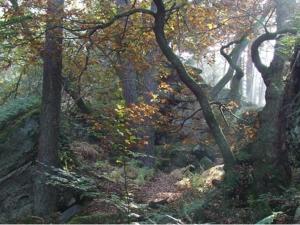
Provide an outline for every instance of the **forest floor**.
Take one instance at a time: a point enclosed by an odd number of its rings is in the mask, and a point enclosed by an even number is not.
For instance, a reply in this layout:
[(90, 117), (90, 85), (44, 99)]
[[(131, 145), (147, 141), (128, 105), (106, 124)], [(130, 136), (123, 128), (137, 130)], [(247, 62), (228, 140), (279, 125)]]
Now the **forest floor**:
[[(299, 200), (294, 191), (278, 196), (265, 195), (258, 199), (238, 199), (224, 195), (224, 190), (222, 186), (222, 181), (224, 173), (222, 164), (220, 164), (221, 160), (217, 160), (209, 169), (203, 170), (190, 171), (189, 166), (180, 168), (176, 168), (169, 172), (157, 170), (147, 178), (143, 178), (141, 183), (137, 178), (142, 170), (142, 175), (147, 174), (147, 169), (143, 168), (134, 167), (135, 163), (129, 162), (127, 168), (128, 176), (125, 183), (123, 169), (114, 165), (110, 165), (109, 172), (105, 180), (99, 180), (103, 192), (105, 197), (97, 198), (87, 204), (79, 214), (71, 219), (70, 223), (129, 223), (133, 222), (140, 223), (150, 223), (154, 224), (171, 223), (175, 224), (194, 223), (255, 223), (264, 218), (264, 223), (291, 223), (293, 219)], [(116, 171), (121, 174), (116, 176)]]
[[(235, 201), (230, 202), (226, 201), (221, 189), (221, 185), (224, 173), (221, 159), (217, 159), (215, 163), (207, 170), (203, 170), (190, 171), (190, 166), (175, 168), (169, 172), (158, 170), (152, 173), (148, 173), (147, 169), (135, 167), (137, 164), (129, 162), (127, 168), (127, 179), (125, 185), (124, 174), (124, 168), (119, 168), (112, 165), (104, 164), (105, 171), (95, 171), (98, 173), (107, 174), (105, 181), (100, 180), (102, 189), (106, 196), (112, 197), (103, 199), (104, 198), (95, 199), (83, 208), (80, 214), (72, 219), (70, 223), (95, 223), (104, 222), (111, 223), (128, 222), (151, 223), (174, 223), (178, 224), (187, 223), (202, 223), (206, 222), (217, 223), (244, 223), (250, 220), (253, 222), (256, 218), (249, 219), (249, 208), (245, 209), (235, 205)], [(136, 178), (140, 176), (141, 170), (143, 176), (142, 183)], [(144, 175), (151, 174), (148, 178)]]

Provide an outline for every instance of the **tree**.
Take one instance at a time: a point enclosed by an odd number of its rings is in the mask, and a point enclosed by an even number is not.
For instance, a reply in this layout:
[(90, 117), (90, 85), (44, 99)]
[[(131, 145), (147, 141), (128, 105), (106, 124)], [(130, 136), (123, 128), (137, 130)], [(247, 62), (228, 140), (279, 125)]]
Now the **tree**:
[[(223, 77), (228, 78), (230, 73), (231, 81), (231, 88), (227, 98), (238, 102), (240, 101), (240, 92), (239, 94), (240, 82), (241, 80), (244, 75), (244, 73), (240, 66), (238, 64), (239, 59), (242, 52), (246, 47), (249, 41), (245, 38), (247, 37), (243, 37), (238, 41), (234, 41), (224, 46), (222, 46), (220, 51), (222, 56), (226, 59), (230, 66), (228, 73)], [(237, 44), (238, 47), (235, 47), (238, 49), (236, 53), (232, 56), (226, 54), (224, 50), (233, 44)], [(235, 72), (234, 77), (233, 74), (234, 70)]]
[[(136, 71), (134, 67), (134, 65), (128, 57), (124, 53), (120, 52), (118, 52), (117, 59), (117, 73), (121, 81), (123, 94), (124, 99), (127, 106), (129, 106), (138, 102), (138, 79)], [(124, 27), (122, 33), (119, 33), (116, 38), (119, 45), (122, 46), (123, 38), (124, 40), (127, 30), (129, 21), (129, 17), (125, 17), (121, 19), (123, 27)], [(120, 12), (129, 5), (130, 5), (130, 1), (124, 0), (116, 0), (116, 3), (117, 7)]]
[[(271, 10), (271, 6), (270, 1), (266, 1), (263, 6), (262, 15), (258, 16), (255, 15), (251, 17), (257, 17), (246, 32), (242, 36), (242, 37), (227, 44), (221, 47), (220, 52), (221, 54), (226, 60), (229, 64), (229, 67), (226, 73), (215, 86), (211, 89), (210, 95), (213, 99), (216, 98), (219, 93), (225, 86), (229, 81), (232, 81), (231, 86), (231, 90), (227, 98), (239, 101), (239, 92), (240, 82), (244, 74), (243, 70), (238, 66), (238, 62), (243, 52), (250, 43), (250, 34), (256, 33), (257, 31), (263, 24)], [(236, 45), (235, 46), (230, 53), (231, 54), (226, 54), (224, 50), (232, 46), (232, 45)]]
[(281, 118), (284, 88), (284, 79), (285, 63), (287, 62), (287, 58), (281, 53), (280, 46), (280, 41), (277, 41), (275, 48), (274, 56), (270, 66), (267, 66), (262, 63), (259, 53), (259, 48), (264, 41), (275, 40), (281, 35), (294, 31), (288, 28), (288, 21), (291, 15), (294, 2), (292, 0), (286, 1), (280, 0), (276, 0), (276, 12), (277, 32), (272, 33), (268, 32), (260, 36), (253, 42), (251, 50), (252, 60), (255, 66), (261, 74), (262, 77), (266, 86), (266, 104), (259, 116), (260, 125), (255, 142), (253, 144), (252, 149), (253, 153), (255, 188), (259, 193), (277, 188), (281, 185), (285, 186), (289, 184), (291, 177), (289, 165), (287, 160), (288, 156), (286, 151), (283, 151), (284, 137), (280, 118)]
[(158, 45), (165, 56), (172, 64), (176, 70), (182, 82), (190, 89), (197, 99), (197, 100), (202, 108), (204, 117), (209, 127), (222, 154), (224, 161), (224, 166), (227, 171), (232, 170), (235, 164), (235, 160), (228, 143), (216, 119), (209, 102), (207, 97), (204, 91), (201, 86), (190, 77), (180, 59), (176, 55), (171, 48), (166, 38), (164, 29), (166, 17), (166, 11), (165, 6), (162, 0), (154, 0), (158, 11), (154, 14), (155, 20), (154, 31)]
[(254, 71), (251, 55), (251, 49), (250, 44), (247, 50), (247, 54), (246, 69), (246, 78), (247, 82), (246, 91), (247, 99), (249, 102), (253, 101), (253, 95)]
[(37, 176), (35, 181), (34, 212), (37, 216), (40, 216), (48, 220), (56, 208), (57, 198), (57, 194), (53, 187), (46, 184), (45, 173), (51, 167), (59, 167), (59, 161), (58, 157), (59, 137), (60, 116), (61, 100), (62, 78), (62, 53), (63, 31), (62, 26), (64, 10), (64, 0), (47, 0), (47, 24), (45, 41), (43, 53), (43, 80), (42, 101), (42, 105), (40, 121), (40, 133), (38, 146), (37, 167)]
[(299, 97), (300, 89), (300, 45), (298, 42), (295, 47), (291, 62), (290, 70), (290, 74), (287, 80), (288, 80), (285, 90), (285, 93), (283, 103), (283, 107), (284, 109), (282, 119), (284, 119), (283, 127), (282, 127), (285, 131), (285, 144), (286, 149), (285, 150), (295, 157), (293, 161), (295, 166), (299, 168), (300, 156), (300, 144), (299, 139), (300, 141), (299, 124), (299, 113), (300, 99)]
[[(249, 42), (247, 38), (243, 36), (240, 40), (234, 41), (224, 46), (220, 49), (221, 55), (227, 60), (230, 65), (226, 73), (221, 79), (212, 89), (210, 93), (210, 94), (213, 99), (216, 98), (219, 93), (232, 78), (233, 80), (235, 70), (238, 68), (238, 72), (237, 70), (236, 72), (239, 78), (242, 71), (241, 70), (237, 65), (239, 59), (242, 53), (247, 46)], [(234, 44), (236, 44), (234, 48), (231, 52), (230, 54), (225, 54), (224, 49), (229, 47)]]
[[(155, 104), (153, 102), (153, 95), (157, 95), (158, 87), (159, 71), (159, 67), (157, 64), (159, 59), (161, 59), (161, 54), (158, 47), (154, 37), (152, 36), (151, 43), (150, 47), (145, 55), (146, 64), (145, 69), (141, 75), (143, 80), (142, 90), (145, 104), (151, 107), (155, 107)], [(152, 167), (155, 165), (154, 154), (155, 133), (155, 129), (153, 121), (149, 121), (152, 119), (146, 118), (146, 123), (143, 127), (142, 135), (146, 142), (143, 149), (146, 155), (144, 162), (146, 166)], [(153, 2), (151, 5), (151, 10), (155, 12), (155, 5)], [(143, 22), (145, 27), (147, 26), (147, 22), (146, 17)]]

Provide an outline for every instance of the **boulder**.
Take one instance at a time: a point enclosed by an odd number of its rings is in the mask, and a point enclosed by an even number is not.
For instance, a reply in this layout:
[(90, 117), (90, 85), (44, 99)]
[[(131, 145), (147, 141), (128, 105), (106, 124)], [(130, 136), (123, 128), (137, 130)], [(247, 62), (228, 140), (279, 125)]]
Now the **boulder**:
[(223, 180), (225, 172), (224, 171), (224, 165), (217, 165), (203, 172), (201, 175), (202, 181), (203, 179), (204, 186), (209, 187), (209, 186), (213, 186), (213, 183), (217, 180)]
[(88, 215), (76, 216), (69, 221), (68, 223), (71, 224), (102, 224), (115, 223), (113, 224), (122, 223), (126, 223), (128, 220), (126, 215), (122, 214), (113, 214), (115, 213), (107, 214), (99, 212), (91, 215)]
[(28, 112), (22, 111), (22, 113), (14, 117), (13, 121), (7, 121), (6, 126), (0, 130), (0, 200), (1, 204), (0, 209), (0, 223), (15, 222), (21, 218), (26, 216), (32, 212), (33, 193), (32, 171), (33, 163), (36, 153), (33, 149), (36, 145), (38, 130), (38, 125), (39, 117), (37, 111), (32, 111), (31, 108)]
[(209, 169), (210, 168), (214, 165), (213, 161), (209, 158), (205, 156), (206, 157), (203, 157), (200, 161), (200, 166), (205, 170)]
[(295, 224), (299, 224), (300, 222), (300, 206), (296, 209), (293, 221)]
[(193, 148), (192, 153), (198, 160), (200, 160), (205, 157), (209, 158), (213, 163), (215, 160), (215, 156), (214, 156), (212, 148), (211, 148), (208, 146), (203, 144), (199, 144), (197, 145)]

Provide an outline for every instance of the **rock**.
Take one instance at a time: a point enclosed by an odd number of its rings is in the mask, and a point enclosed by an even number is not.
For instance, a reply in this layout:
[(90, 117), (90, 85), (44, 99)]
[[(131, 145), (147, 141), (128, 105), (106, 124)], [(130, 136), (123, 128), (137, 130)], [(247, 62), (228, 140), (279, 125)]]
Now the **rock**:
[(198, 168), (199, 166), (199, 161), (200, 161), (193, 153), (193, 145), (184, 145), (177, 143), (174, 144), (167, 149), (159, 149), (158, 153), (157, 168), (164, 171), (165, 172), (169, 172), (177, 168), (181, 168), (185, 167), (189, 165), (194, 165), (194, 169)]
[(213, 162), (213, 161), (209, 159), (211, 158), (209, 158), (205, 156), (206, 157), (203, 157), (200, 161), (200, 166), (204, 168), (206, 170), (212, 167), (214, 163)]
[(179, 190), (184, 190), (188, 189), (192, 187), (191, 180), (190, 178), (183, 178), (183, 179), (175, 183), (176, 187), (178, 187)]
[(24, 218), (22, 218), (16, 222), (18, 223), (16, 224), (44, 224), (45, 222), (43, 218), (35, 216), (28, 216)]
[[(137, 168), (136, 168), (132, 166), (127, 166), (126, 169), (126, 173), (127, 177), (131, 179), (135, 179), (137, 178), (139, 174), (138, 173)], [(123, 178), (125, 176), (124, 171), (124, 169), (122, 169), (121, 172), (123, 174)]]
[(168, 198), (163, 198), (165, 199), (153, 200), (155, 201), (150, 201), (148, 204), (149, 207), (152, 208), (156, 209), (159, 208), (160, 205), (164, 205), (168, 203)]
[(192, 154), (195, 155), (198, 160), (200, 160), (204, 157), (206, 157), (210, 159), (210, 160), (214, 162), (215, 160), (215, 158), (212, 152), (212, 149), (210, 147), (203, 144), (199, 144), (195, 146), (192, 151)]
[(186, 146), (182, 145), (184, 146), (177, 146), (172, 152), (172, 154), (170, 154), (170, 162), (174, 169), (175, 168), (181, 168), (194, 163), (197, 159), (191, 153), (191, 148), (190, 146)]
[(281, 212), (273, 212), (272, 214), (264, 218), (256, 223), (257, 224), (273, 224), (277, 217), (281, 215), (282, 214), (284, 213)]
[(158, 213), (152, 216), (152, 217), (148, 219), (147, 224), (184, 224), (181, 220), (174, 217), (170, 215)]
[(193, 165), (189, 165), (183, 168), (173, 170), (170, 174), (170, 176), (172, 176), (178, 180), (181, 180), (184, 176), (190, 172), (190, 168), (194, 166)]
[(144, 217), (138, 214), (134, 213), (131, 213), (127, 216), (132, 220), (137, 221), (141, 221), (145, 218)]
[(103, 155), (103, 151), (100, 147), (100, 146), (94, 144), (90, 144), (86, 142), (82, 142), (74, 141), (74, 142), (70, 144), (70, 148), (80, 159), (92, 162), (96, 162), (97, 160), (101, 159), (101, 155)]
[(203, 179), (204, 186), (212, 186), (214, 181), (215, 184), (216, 180), (222, 180), (224, 176), (225, 172), (224, 171), (223, 165), (217, 165), (205, 171), (201, 174), (201, 178)]
[(1, 204), (0, 211), (0, 223), (15, 222), (19, 219), (31, 214), (32, 210), (33, 195), (32, 186), (32, 173), (33, 163), (36, 153), (34, 149), (37, 139), (39, 117), (37, 113), (30, 111), (26, 113), (23, 113), (8, 124), (5, 128), (0, 131), (0, 200)]
[(296, 209), (295, 214), (293, 220), (293, 221), (295, 224), (299, 224), (300, 222), (300, 206)]
[(82, 207), (81, 205), (76, 204), (72, 206), (63, 212), (61, 214), (59, 218), (59, 223), (65, 223), (69, 221), (73, 216), (79, 212), (80, 212), (80, 211)]
[(81, 216), (76, 216), (73, 218), (67, 223), (72, 224), (112, 224), (127, 223), (128, 218), (127, 217), (125, 214), (113, 214), (115, 213), (110, 214), (100, 213), (94, 213), (96, 214)]

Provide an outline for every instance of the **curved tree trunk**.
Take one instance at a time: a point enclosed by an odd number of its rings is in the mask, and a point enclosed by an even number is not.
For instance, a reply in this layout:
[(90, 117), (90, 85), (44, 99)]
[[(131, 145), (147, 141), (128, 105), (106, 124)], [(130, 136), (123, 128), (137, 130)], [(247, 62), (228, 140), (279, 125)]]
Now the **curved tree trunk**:
[(172, 64), (178, 73), (181, 80), (193, 93), (196, 97), (203, 111), (203, 114), (208, 125), (215, 139), (216, 143), (219, 147), (223, 157), (225, 170), (231, 170), (235, 164), (235, 160), (228, 143), (212, 111), (208, 98), (205, 93), (202, 89), (188, 74), (179, 58), (175, 55), (173, 51), (169, 46), (169, 44), (165, 36), (164, 27), (165, 23), (166, 11), (162, 0), (154, 0), (157, 7), (157, 12), (155, 15), (155, 23), (154, 30), (157, 42), (161, 50), (165, 56)]
[[(233, 78), (235, 69), (231, 66), (228, 69), (227, 73), (221, 79), (212, 89), (210, 93), (211, 98), (214, 99), (218, 96), (219, 92), (224, 88), (229, 81)], [(246, 39), (241, 40), (241, 42), (236, 45), (232, 51), (230, 55), (232, 56), (230, 56), (232, 63), (236, 65), (242, 53), (248, 44), (249, 43), (248, 39), (244, 38)]]
[[(242, 68), (241, 67), (241, 55), (239, 58), (237, 62), (233, 62), (228, 56), (225, 57), (229, 63), (231, 68), (232, 68), (235, 70), (235, 74), (231, 80), (230, 91), (227, 96), (227, 100), (231, 100), (235, 101), (239, 103), (241, 99), (240, 89), (240, 85), (241, 81), (244, 76), (244, 72)], [(224, 54), (224, 52), (220, 52), (223, 54)], [(243, 38), (242, 41), (243, 43)], [(249, 44), (249, 41), (248, 42)]]
[(59, 135), (60, 115), (62, 80), (62, 50), (63, 32), (62, 27), (64, 4), (64, 0), (48, 0), (47, 5), (48, 3), (47, 16), (48, 14), (47, 28), (43, 56), (44, 65), (43, 78), (42, 105), (40, 123), (40, 132), (38, 148), (37, 164), (37, 176), (35, 181), (34, 200), (34, 211), (35, 215), (42, 217), (49, 221), (51, 214), (56, 210), (56, 192), (53, 187), (46, 184), (45, 173), (51, 166), (58, 167), (59, 165), (58, 153)]
[[(242, 53), (249, 44), (249, 39), (245, 38), (242, 38), (239, 43), (235, 41), (228, 44), (227, 47), (228, 47), (232, 44), (236, 43), (236, 45), (232, 51), (229, 55), (225, 54), (225, 52), (222, 52), (222, 47), (220, 50), (222, 55), (224, 56), (231, 66), (229, 67), (227, 72), (224, 76), (212, 89), (210, 93), (211, 98), (217, 98), (217, 97), (219, 93), (226, 85), (229, 81), (233, 79), (233, 86), (234, 90), (232, 92), (229, 97), (232, 95), (235, 96), (238, 91), (235, 87), (238, 86), (240, 81), (243, 74), (239, 70), (235, 77), (234, 76), (235, 68)], [(264, 8), (262, 16), (259, 18), (257, 22), (253, 24), (253, 29), (254, 31), (258, 29), (263, 23), (263, 22), (271, 10), (272, 8), (269, 1), (265, 1)], [(244, 37), (248, 36), (246, 34)]]

